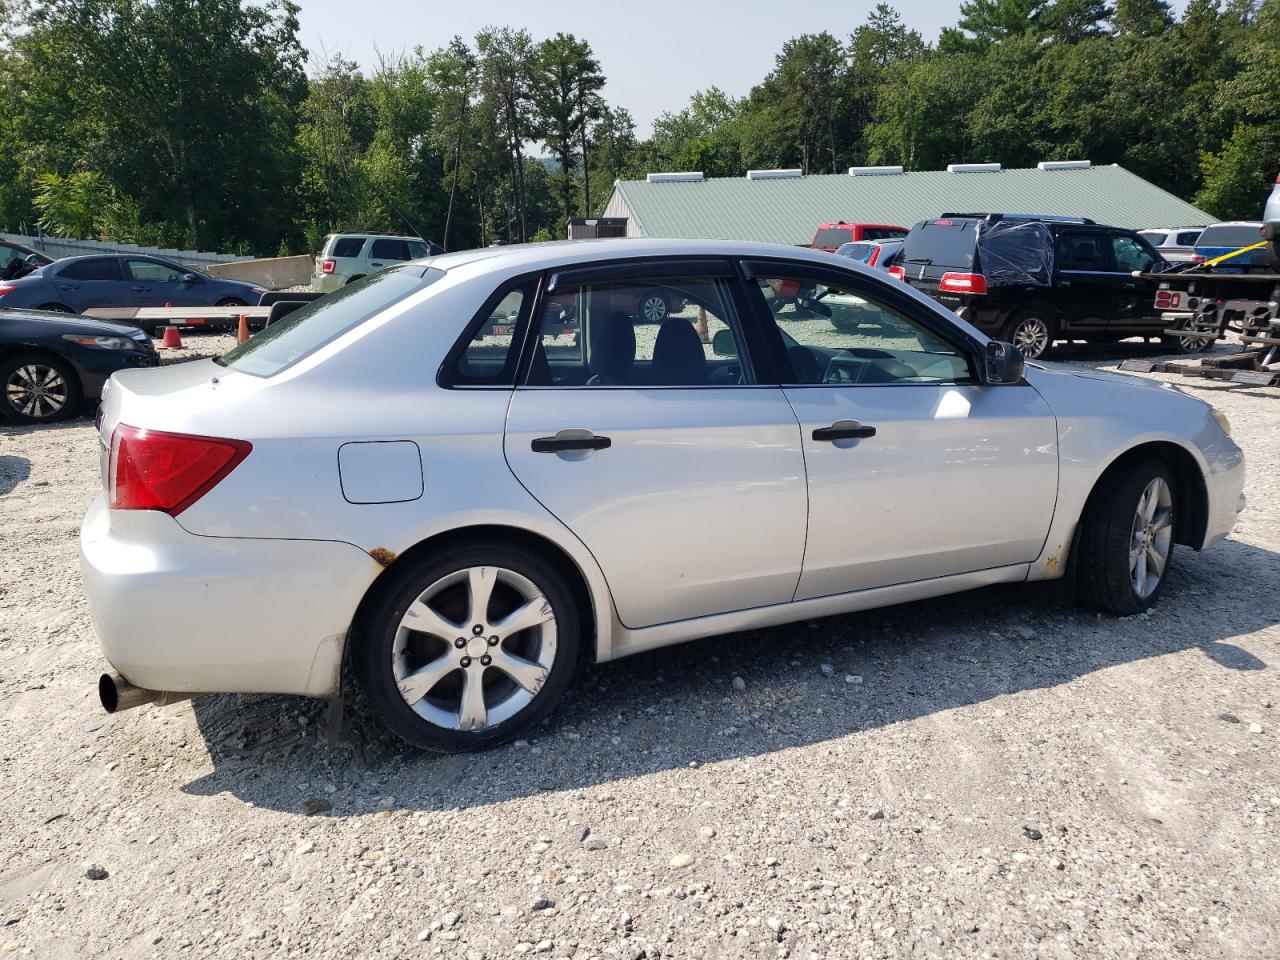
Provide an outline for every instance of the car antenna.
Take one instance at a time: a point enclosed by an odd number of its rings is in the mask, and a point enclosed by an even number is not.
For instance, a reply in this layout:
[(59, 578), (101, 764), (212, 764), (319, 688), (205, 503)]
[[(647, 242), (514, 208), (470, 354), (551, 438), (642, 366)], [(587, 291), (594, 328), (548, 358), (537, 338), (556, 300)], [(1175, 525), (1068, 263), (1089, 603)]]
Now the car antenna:
[(426, 238), (423, 232), (413, 222), (401, 207), (393, 200), (387, 198), (388, 203), (413, 235), (427, 243), (429, 250), (429, 255), (434, 256), (445, 253), (443, 247), (433, 241)]

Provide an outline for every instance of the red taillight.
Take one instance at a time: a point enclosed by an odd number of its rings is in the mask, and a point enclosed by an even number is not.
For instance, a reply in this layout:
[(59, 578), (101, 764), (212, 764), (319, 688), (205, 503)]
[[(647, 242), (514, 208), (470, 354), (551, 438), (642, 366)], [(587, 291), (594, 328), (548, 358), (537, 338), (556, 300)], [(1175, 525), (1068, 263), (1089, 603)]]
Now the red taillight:
[(1178, 309), (1181, 305), (1181, 293), (1168, 290), (1160, 290), (1156, 292), (1155, 303), (1156, 308), (1160, 310), (1173, 310)]
[(0, 296), (3, 296), (12, 291), (16, 289), (13, 285), (0, 283)]
[(905, 268), (898, 266), (892, 266), (888, 268), (888, 273), (897, 280), (905, 282), (906, 278), (905, 273)]
[(874, 267), (877, 263), (881, 250), (881, 248), (877, 246), (872, 248), (867, 262), (868, 266)]
[(142, 429), (122, 424), (115, 429), (112, 437), (109, 468), (109, 501), (112, 509), (129, 510), (158, 510), (175, 517), (206, 494), (248, 456), (253, 446), (246, 441), (169, 433)]
[(939, 289), (943, 291), (970, 294), (984, 294), (988, 291), (985, 276), (980, 274), (947, 272), (943, 274), (939, 283)]
[(1190, 258), (1190, 262), (1195, 263), (1203, 263), (1207, 258), (1202, 255), (1197, 254), (1193, 254)]
[(336, 269), (336, 261), (332, 259), (324, 259), (321, 264), (321, 269), (324, 274), (333, 274)]

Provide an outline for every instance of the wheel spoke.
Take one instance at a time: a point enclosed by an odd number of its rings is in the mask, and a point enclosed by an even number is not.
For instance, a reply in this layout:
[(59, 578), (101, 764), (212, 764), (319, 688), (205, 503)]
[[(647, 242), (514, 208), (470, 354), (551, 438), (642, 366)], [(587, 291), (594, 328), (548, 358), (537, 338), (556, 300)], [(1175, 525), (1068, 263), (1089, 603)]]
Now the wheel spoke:
[(536, 694), (541, 688), (547, 677), (547, 669), (539, 664), (510, 653), (501, 647), (496, 647), (493, 656), (492, 666), (506, 674), (523, 689), (532, 694)]
[(452, 652), (448, 652), (398, 681), (399, 690), (406, 701), (412, 706), (429, 693), (441, 679), (459, 667), (458, 661)]
[(411, 629), (452, 642), (455, 637), (463, 635), (466, 629), (465, 625), (453, 623), (421, 600), (417, 600), (406, 610), (406, 617), (412, 622), (406, 625)]
[(1148, 489), (1146, 495), (1143, 506), (1144, 513), (1143, 514), (1145, 521), (1149, 524), (1152, 522), (1159, 504), (1159, 489), (1158, 485), (1159, 481), (1155, 481)]
[(472, 624), (482, 624), (487, 623), (487, 613), (490, 599), (496, 580), (497, 572), (495, 568), (489, 567), (472, 567), (468, 572), (469, 606), (469, 616)]
[(1153, 572), (1155, 577), (1159, 578), (1163, 575), (1165, 564), (1165, 557), (1154, 544), (1147, 548), (1148, 563)]
[(1135, 573), (1135, 585), (1138, 591), (1141, 596), (1146, 596), (1147, 566), (1147, 551), (1144, 549), (1139, 551), (1136, 564)]
[(459, 727), (463, 730), (477, 730), (487, 726), (487, 709), (484, 698), (483, 681), (483, 671), (472, 669), (463, 672), (463, 686), (459, 710)]
[(1171, 507), (1168, 506), (1157, 509), (1152, 521), (1152, 530), (1154, 534), (1158, 534), (1168, 529), (1172, 526), (1173, 518), (1173, 512)]
[(554, 611), (544, 597), (537, 596), (523, 604), (503, 620), (492, 623), (490, 628), (503, 640), (519, 632), (548, 622), (554, 619)]

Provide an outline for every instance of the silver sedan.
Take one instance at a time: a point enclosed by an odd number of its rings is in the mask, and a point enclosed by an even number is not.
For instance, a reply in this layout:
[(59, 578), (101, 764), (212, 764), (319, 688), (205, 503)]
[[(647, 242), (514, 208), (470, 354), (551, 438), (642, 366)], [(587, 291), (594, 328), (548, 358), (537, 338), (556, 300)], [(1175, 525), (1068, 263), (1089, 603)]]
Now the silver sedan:
[[(1148, 609), (1163, 589), (1176, 544), (1202, 550), (1228, 535), (1243, 504), (1244, 463), (1222, 414), (1164, 384), (1034, 365), (886, 274), (819, 252), (753, 244), (629, 239), (536, 245), (450, 254), (386, 270), (304, 307), (219, 359), (114, 375), (100, 416), (104, 489), (87, 511), (81, 538), (84, 581), (108, 671), (99, 688), (109, 710), (215, 692), (272, 692), (336, 698), (345, 654), (381, 720), (409, 743), (438, 750), (479, 749), (517, 736), (552, 710), (581, 655), (604, 661), (681, 641), (1006, 583), (1072, 577), (1081, 603), (1122, 616)], [(857, 301), (876, 313), (876, 324), (840, 323), (839, 304)], [(655, 326), (641, 308), (656, 295), (673, 307)]]

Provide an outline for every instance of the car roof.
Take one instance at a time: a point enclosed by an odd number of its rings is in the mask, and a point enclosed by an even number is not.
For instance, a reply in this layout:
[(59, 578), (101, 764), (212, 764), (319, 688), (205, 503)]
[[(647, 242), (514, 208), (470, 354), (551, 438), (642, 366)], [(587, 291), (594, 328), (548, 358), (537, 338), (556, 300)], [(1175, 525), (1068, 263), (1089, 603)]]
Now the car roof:
[(326, 235), (332, 238), (357, 237), (380, 239), (399, 239), (414, 240), (422, 242), (427, 242), (421, 238), (417, 236), (382, 233), (359, 231), (334, 233)]
[(1209, 229), (1210, 227), (1229, 226), (1245, 226), (1262, 228), (1263, 224), (1262, 221), (1243, 221), (1238, 220), (1234, 221), (1222, 221), (1213, 223), (1202, 229)]
[(836, 264), (847, 268), (847, 259), (806, 247), (745, 241), (645, 238), (608, 238), (600, 239), (565, 240), (472, 249), (419, 259), (412, 262), (447, 271), (465, 266), (474, 268), (479, 272), (501, 272), (546, 269), (585, 262), (667, 256), (752, 257), (800, 260), (828, 266)]

